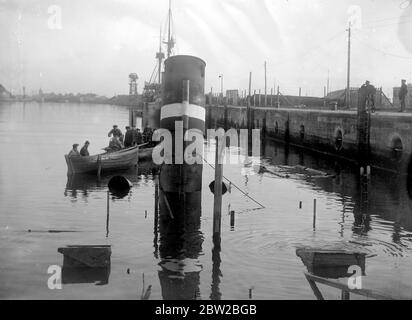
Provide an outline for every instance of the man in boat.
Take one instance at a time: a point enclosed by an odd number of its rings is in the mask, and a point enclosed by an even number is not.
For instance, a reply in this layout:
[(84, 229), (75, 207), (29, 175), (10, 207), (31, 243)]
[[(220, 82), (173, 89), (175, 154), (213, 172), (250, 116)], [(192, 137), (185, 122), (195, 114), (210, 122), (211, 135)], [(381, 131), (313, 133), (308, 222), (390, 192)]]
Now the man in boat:
[(124, 141), (124, 147), (127, 148), (132, 147), (133, 143), (133, 132), (130, 128), (130, 126), (127, 126), (125, 127), (126, 131)]
[(144, 143), (150, 143), (152, 139), (153, 132), (151, 128), (149, 127), (145, 127), (145, 128), (143, 132), (143, 139)]
[(73, 143), (72, 148), (68, 154), (68, 157), (79, 156), (80, 156), (80, 154), (77, 148), (78, 148), (79, 144), (74, 144)]
[(85, 141), (84, 146), (81, 148), (80, 153), (81, 156), (89, 156), (88, 147), (90, 143), (89, 141)]
[(112, 136), (114, 137), (110, 140), (109, 147), (109, 151), (117, 151), (123, 149), (124, 146), (123, 145), (118, 136)]
[(143, 143), (143, 137), (141, 132), (139, 128), (136, 128), (134, 132), (134, 144), (139, 145)]
[(120, 139), (123, 135), (121, 131), (118, 127), (117, 125), (113, 125), (113, 130), (112, 128), (108, 134), (108, 137), (111, 137), (113, 134), (113, 137), (117, 137), (116, 136)]

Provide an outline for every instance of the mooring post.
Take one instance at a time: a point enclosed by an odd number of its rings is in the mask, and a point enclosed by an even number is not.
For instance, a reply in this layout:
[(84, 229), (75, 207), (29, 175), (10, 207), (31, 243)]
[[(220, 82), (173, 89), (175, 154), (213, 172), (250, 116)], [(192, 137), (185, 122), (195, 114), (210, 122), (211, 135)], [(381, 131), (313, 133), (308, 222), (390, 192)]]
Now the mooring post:
[(316, 228), (316, 199), (314, 199), (313, 202), (313, 230), (317, 229)]
[(219, 145), (219, 140), (220, 139), (216, 138), (215, 166), (215, 173), (214, 196), (214, 203), (213, 226), (213, 242), (216, 247), (220, 247), (221, 233), (221, 219), (222, 197), (222, 180), (223, 174), (222, 153), (224, 144)]
[(102, 156), (98, 155), (97, 164), (98, 165), (97, 174), (98, 179), (100, 179), (101, 175), (101, 157)]
[(107, 190), (107, 210), (106, 225), (106, 238), (108, 237), (109, 231), (109, 190)]
[(248, 141), (251, 141), (251, 110), (250, 105), (251, 107), (251, 100), (250, 102), (251, 96), (251, 86), (252, 76), (252, 72), (250, 72), (249, 77), (249, 90), (247, 100), (247, 123), (248, 137)]
[(233, 210), (231, 211), (230, 212), (230, 226), (232, 231), (234, 230), (235, 222), (235, 211)]

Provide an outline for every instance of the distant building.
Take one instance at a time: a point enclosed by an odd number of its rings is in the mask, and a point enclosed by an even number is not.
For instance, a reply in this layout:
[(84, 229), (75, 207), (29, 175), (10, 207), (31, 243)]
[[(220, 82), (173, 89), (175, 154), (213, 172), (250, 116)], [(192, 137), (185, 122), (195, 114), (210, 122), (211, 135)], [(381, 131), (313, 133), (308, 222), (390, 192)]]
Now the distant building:
[[(393, 90), (393, 103), (395, 108), (400, 108), (400, 104), (399, 95), (400, 87), (394, 87)], [(406, 101), (406, 108), (412, 108), (412, 84), (407, 84), (408, 94), (407, 92)]]

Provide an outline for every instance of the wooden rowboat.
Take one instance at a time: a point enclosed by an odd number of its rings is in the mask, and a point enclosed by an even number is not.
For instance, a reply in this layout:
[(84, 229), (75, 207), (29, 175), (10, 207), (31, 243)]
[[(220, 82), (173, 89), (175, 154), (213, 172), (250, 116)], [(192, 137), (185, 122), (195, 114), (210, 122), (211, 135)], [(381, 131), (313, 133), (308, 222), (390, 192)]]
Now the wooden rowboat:
[(68, 167), (68, 174), (87, 173), (96, 173), (98, 174), (104, 171), (113, 171), (127, 169), (138, 164), (138, 160), (146, 160), (151, 159), (152, 149), (154, 148), (144, 148), (140, 149), (138, 145), (132, 147), (112, 152), (106, 152), (101, 154), (89, 156), (79, 156), (69, 157), (65, 155), (66, 162)]

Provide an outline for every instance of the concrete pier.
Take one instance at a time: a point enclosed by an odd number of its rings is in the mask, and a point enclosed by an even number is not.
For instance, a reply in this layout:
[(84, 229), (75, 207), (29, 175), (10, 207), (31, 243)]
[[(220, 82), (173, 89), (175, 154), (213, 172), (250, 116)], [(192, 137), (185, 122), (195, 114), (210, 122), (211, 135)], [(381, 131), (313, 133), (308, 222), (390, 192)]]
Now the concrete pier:
[[(266, 138), (282, 141), (315, 151), (347, 159), (353, 161), (357, 161), (358, 146), (357, 139), (357, 110), (328, 110), (261, 107), (251, 107), (251, 129), (264, 129)], [(412, 113), (384, 112), (371, 113), (370, 141), (371, 159), (371, 166), (406, 174), (411, 161), (412, 151)], [(224, 127), (235, 128), (247, 128), (247, 108), (242, 106), (228, 106), (208, 105), (206, 118), (208, 128)]]

